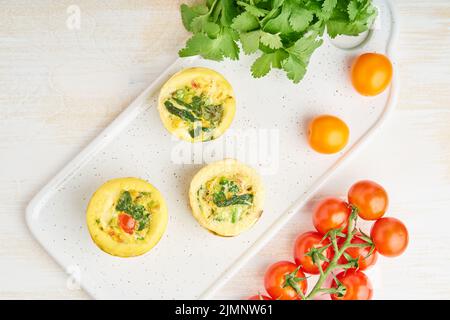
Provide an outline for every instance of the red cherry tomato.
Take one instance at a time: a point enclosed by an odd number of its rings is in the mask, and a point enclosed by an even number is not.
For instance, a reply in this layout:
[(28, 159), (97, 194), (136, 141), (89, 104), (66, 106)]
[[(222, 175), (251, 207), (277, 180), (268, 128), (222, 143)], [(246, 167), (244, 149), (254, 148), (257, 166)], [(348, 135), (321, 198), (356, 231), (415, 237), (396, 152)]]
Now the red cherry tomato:
[(135, 229), (136, 222), (134, 218), (129, 215), (124, 213), (122, 213), (118, 215), (118, 219), (120, 228), (125, 232), (132, 235)]
[[(349, 255), (354, 259), (358, 259), (358, 270), (365, 270), (376, 263), (377, 259), (377, 254), (376, 249), (368, 256), (371, 250), (371, 246), (365, 247), (352, 247), (345, 250), (345, 252)], [(367, 242), (359, 238), (356, 234), (350, 243), (355, 244), (363, 244)], [(349, 262), (343, 254), (339, 259), (339, 264), (345, 264)], [(339, 242), (341, 246), (345, 240), (341, 239)]]
[(356, 183), (351, 187), (348, 193), (348, 197), (349, 203), (356, 207), (358, 210), (358, 214), (362, 219), (369, 220), (376, 220), (382, 217), (385, 213), (387, 209), (388, 205), (388, 197), (387, 193), (383, 187), (376, 183), (368, 180), (364, 180)]
[(264, 295), (256, 295), (249, 297), (248, 300), (273, 300), (269, 297)]
[(266, 271), (264, 281), (266, 290), (273, 299), (286, 300), (301, 300), (301, 293), (305, 295), (307, 288), (307, 282), (305, 278), (305, 275), (294, 263), (286, 261), (281, 261), (271, 265)]
[[(306, 255), (313, 248), (319, 249), (324, 247), (330, 243), (326, 238), (322, 242), (323, 235), (317, 232), (311, 232), (307, 232), (300, 235), (297, 238), (294, 245), (294, 258), (297, 265), (301, 266), (301, 270), (306, 273), (313, 274), (318, 274), (320, 273), (319, 269), (317, 265), (313, 263), (312, 257)], [(328, 246), (321, 254), (328, 259), (331, 259), (332, 253), (332, 248)], [(324, 271), (327, 268), (328, 264), (326, 261), (321, 260), (320, 263)]]
[(332, 229), (343, 228), (342, 232), (347, 232), (346, 228), (348, 224), (348, 220), (351, 213), (351, 209), (349, 205), (345, 202), (339, 199), (335, 198), (329, 198), (319, 203), (314, 212), (313, 217), (313, 223), (318, 232), (322, 234), (325, 234)]
[[(345, 293), (342, 297), (337, 294), (331, 294), (331, 298), (334, 300), (371, 300), (373, 293), (372, 285), (369, 279), (363, 272), (354, 269), (350, 269), (339, 273), (336, 277), (342, 284), (345, 288)], [(335, 280), (333, 279), (332, 288), (337, 288), (338, 286)]]
[(373, 241), (378, 252), (382, 255), (390, 257), (394, 257), (399, 255), (403, 253), (407, 247), (409, 239), (408, 231), (404, 224), (400, 220), (393, 218), (381, 218), (374, 223), (371, 230), (371, 237)]

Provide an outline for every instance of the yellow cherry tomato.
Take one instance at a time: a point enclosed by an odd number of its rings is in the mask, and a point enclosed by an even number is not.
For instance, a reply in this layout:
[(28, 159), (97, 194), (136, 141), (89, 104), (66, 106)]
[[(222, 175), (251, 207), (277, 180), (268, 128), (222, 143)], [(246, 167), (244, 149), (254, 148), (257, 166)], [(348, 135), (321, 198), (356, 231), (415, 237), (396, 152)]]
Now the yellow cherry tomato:
[(319, 153), (330, 154), (338, 152), (344, 148), (348, 141), (349, 135), (349, 128), (342, 120), (334, 116), (328, 115), (322, 115), (315, 118), (310, 122), (308, 130), (308, 142), (313, 149)]
[(393, 68), (389, 58), (382, 54), (372, 53), (365, 53), (358, 57), (353, 64), (351, 71), (351, 78), (354, 88), (361, 94), (365, 96), (375, 96), (383, 92), (387, 88), (391, 81), (393, 72)]

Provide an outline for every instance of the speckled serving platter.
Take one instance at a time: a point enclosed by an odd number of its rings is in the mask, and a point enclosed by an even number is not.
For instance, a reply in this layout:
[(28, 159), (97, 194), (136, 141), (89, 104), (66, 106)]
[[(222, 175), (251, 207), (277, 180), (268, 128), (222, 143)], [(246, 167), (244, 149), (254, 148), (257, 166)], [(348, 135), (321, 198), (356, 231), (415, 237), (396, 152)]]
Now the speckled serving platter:
[[(215, 292), (246, 263), (277, 233), (327, 179), (378, 130), (395, 104), (397, 89), (396, 76), (389, 90), (374, 98), (362, 97), (354, 91), (349, 80), (350, 61), (362, 52), (378, 52), (387, 54), (394, 61), (393, 52), (396, 29), (396, 16), (388, 0), (378, 0), (379, 18), (365, 40), (355, 47), (347, 48), (355, 39), (325, 40), (325, 44), (314, 53), (307, 74), (300, 84), (292, 84), (282, 72), (272, 71), (269, 76), (259, 79), (252, 79), (249, 68), (255, 56), (243, 56), (239, 61), (211, 62), (200, 58), (178, 59), (94, 140), (36, 195), (27, 207), (26, 218), (31, 232), (48, 252), (92, 297), (102, 299), (184, 299), (213, 298)], [(161, 191), (167, 201), (169, 213), (168, 227), (160, 242), (148, 254), (133, 258), (120, 258), (111, 256), (98, 249), (91, 239), (85, 221), (85, 210), (90, 197), (99, 186), (109, 179), (130, 176), (146, 179)], [(201, 144), (192, 144), (178, 140), (168, 133), (161, 123), (156, 106), (157, 97), (162, 84), (174, 73), (184, 68), (193, 66), (205, 66), (221, 72), (233, 86), (237, 101), (236, 115), (230, 129), (218, 139)], [(208, 162), (230, 157), (235, 158), (252, 166), (260, 172), (266, 189), (266, 201), (262, 217), (251, 229), (234, 238), (217, 237), (203, 229), (191, 215), (188, 199), (189, 183), (196, 172)], [(336, 115), (349, 124), (351, 135), (349, 144), (341, 153), (329, 156), (317, 154), (308, 147), (306, 139), (306, 125), (312, 117), (324, 113)]]

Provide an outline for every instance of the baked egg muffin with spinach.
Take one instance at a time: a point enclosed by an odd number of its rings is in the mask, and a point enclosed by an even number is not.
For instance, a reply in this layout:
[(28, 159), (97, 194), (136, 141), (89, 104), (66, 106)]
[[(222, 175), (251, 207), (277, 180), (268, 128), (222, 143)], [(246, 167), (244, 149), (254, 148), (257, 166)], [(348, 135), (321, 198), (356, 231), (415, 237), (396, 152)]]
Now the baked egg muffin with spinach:
[(200, 224), (213, 233), (222, 236), (235, 236), (248, 229), (259, 219), (263, 212), (264, 190), (261, 179), (255, 170), (233, 159), (227, 159), (221, 161), (215, 162), (208, 165), (201, 169), (194, 177), (190, 184), (189, 197), (193, 215)]
[(167, 130), (179, 138), (190, 142), (207, 141), (215, 139), (224, 133), (230, 125), (234, 117), (235, 111), (235, 98), (233, 90), (230, 84), (222, 75), (215, 71), (207, 68), (199, 67), (195, 67), (182, 70), (171, 77), (163, 86), (160, 92), (158, 104), (159, 113), (162, 121)]
[(166, 204), (160, 192), (148, 182), (137, 178), (121, 178), (111, 180), (102, 185), (93, 195), (88, 205), (86, 217), (89, 231), (92, 238), (96, 245), (105, 252), (115, 256), (124, 257), (130, 257), (144, 254), (157, 244), (166, 229), (168, 217)]

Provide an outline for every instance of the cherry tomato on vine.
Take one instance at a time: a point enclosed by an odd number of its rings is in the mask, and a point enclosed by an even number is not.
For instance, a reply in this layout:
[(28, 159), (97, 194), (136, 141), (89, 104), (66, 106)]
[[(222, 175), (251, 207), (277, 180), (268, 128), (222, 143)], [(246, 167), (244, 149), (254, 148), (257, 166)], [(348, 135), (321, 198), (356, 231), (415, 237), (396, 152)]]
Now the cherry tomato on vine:
[(362, 219), (369, 220), (376, 220), (382, 217), (385, 213), (387, 209), (388, 205), (388, 197), (387, 193), (383, 187), (376, 183), (368, 180), (364, 180), (356, 183), (351, 187), (348, 193), (348, 200), (351, 205), (355, 206), (358, 210), (358, 214)]
[(352, 83), (355, 89), (361, 94), (365, 96), (374, 96), (383, 92), (391, 82), (393, 71), (392, 65), (389, 59), (383, 54), (371, 53), (367, 53), (359, 56), (352, 65), (351, 76)]
[[(294, 247), (294, 258), (297, 265), (301, 266), (301, 270), (306, 273), (313, 274), (320, 274), (319, 269), (317, 265), (313, 263), (312, 257), (305, 255), (313, 249), (319, 250), (325, 247), (330, 243), (326, 238), (322, 242), (323, 235), (317, 232), (310, 231), (302, 234), (298, 236), (295, 242)], [(324, 249), (320, 254), (327, 259), (331, 259), (333, 249), (330, 247)], [(322, 260), (316, 261), (321, 265), (323, 270), (327, 269), (328, 262)]]
[[(366, 247), (351, 247), (346, 249), (345, 252), (347, 254), (353, 259), (358, 259), (358, 270), (365, 270), (376, 263), (377, 259), (377, 253), (375, 249), (369, 256), (371, 249), (371, 245)], [(352, 244), (363, 244), (367, 243), (356, 235), (351, 241)], [(343, 255), (339, 259), (339, 264), (344, 264), (348, 263), (347, 258)], [(339, 248), (345, 240), (343, 239), (339, 241)]]
[(248, 300), (272, 300), (271, 298), (265, 295), (256, 295), (249, 297)]
[(135, 229), (136, 222), (134, 218), (127, 214), (123, 213), (122, 213), (118, 215), (118, 219), (120, 228), (125, 232), (132, 235)]
[(267, 292), (273, 299), (286, 300), (300, 300), (302, 294), (305, 294), (307, 289), (307, 282), (304, 274), (294, 263), (287, 261), (281, 261), (271, 265), (266, 271), (264, 279), (265, 288)]
[(394, 257), (399, 255), (403, 253), (406, 249), (408, 244), (409, 238), (408, 232), (406, 226), (399, 220), (394, 218), (386, 217), (380, 219), (376, 221), (372, 227), (371, 232), (371, 237), (373, 241), (378, 252), (382, 255), (390, 257)]
[(322, 234), (325, 234), (332, 229), (342, 228), (344, 233), (347, 231), (346, 228), (348, 224), (348, 220), (351, 213), (351, 208), (346, 202), (341, 200), (337, 198), (328, 198), (319, 203), (315, 210), (313, 214), (313, 223), (317, 231)]
[(349, 128), (342, 120), (334, 116), (328, 115), (322, 115), (313, 119), (308, 126), (308, 141), (310, 146), (319, 153), (330, 154), (338, 152), (344, 148), (348, 141), (349, 135)]
[[(345, 287), (345, 292), (342, 297), (338, 294), (331, 294), (331, 298), (334, 300), (370, 300), (373, 294), (373, 290), (372, 285), (369, 279), (363, 272), (354, 269), (350, 269), (340, 273), (336, 276), (337, 280)], [(331, 287), (337, 289), (338, 285), (334, 279)]]

